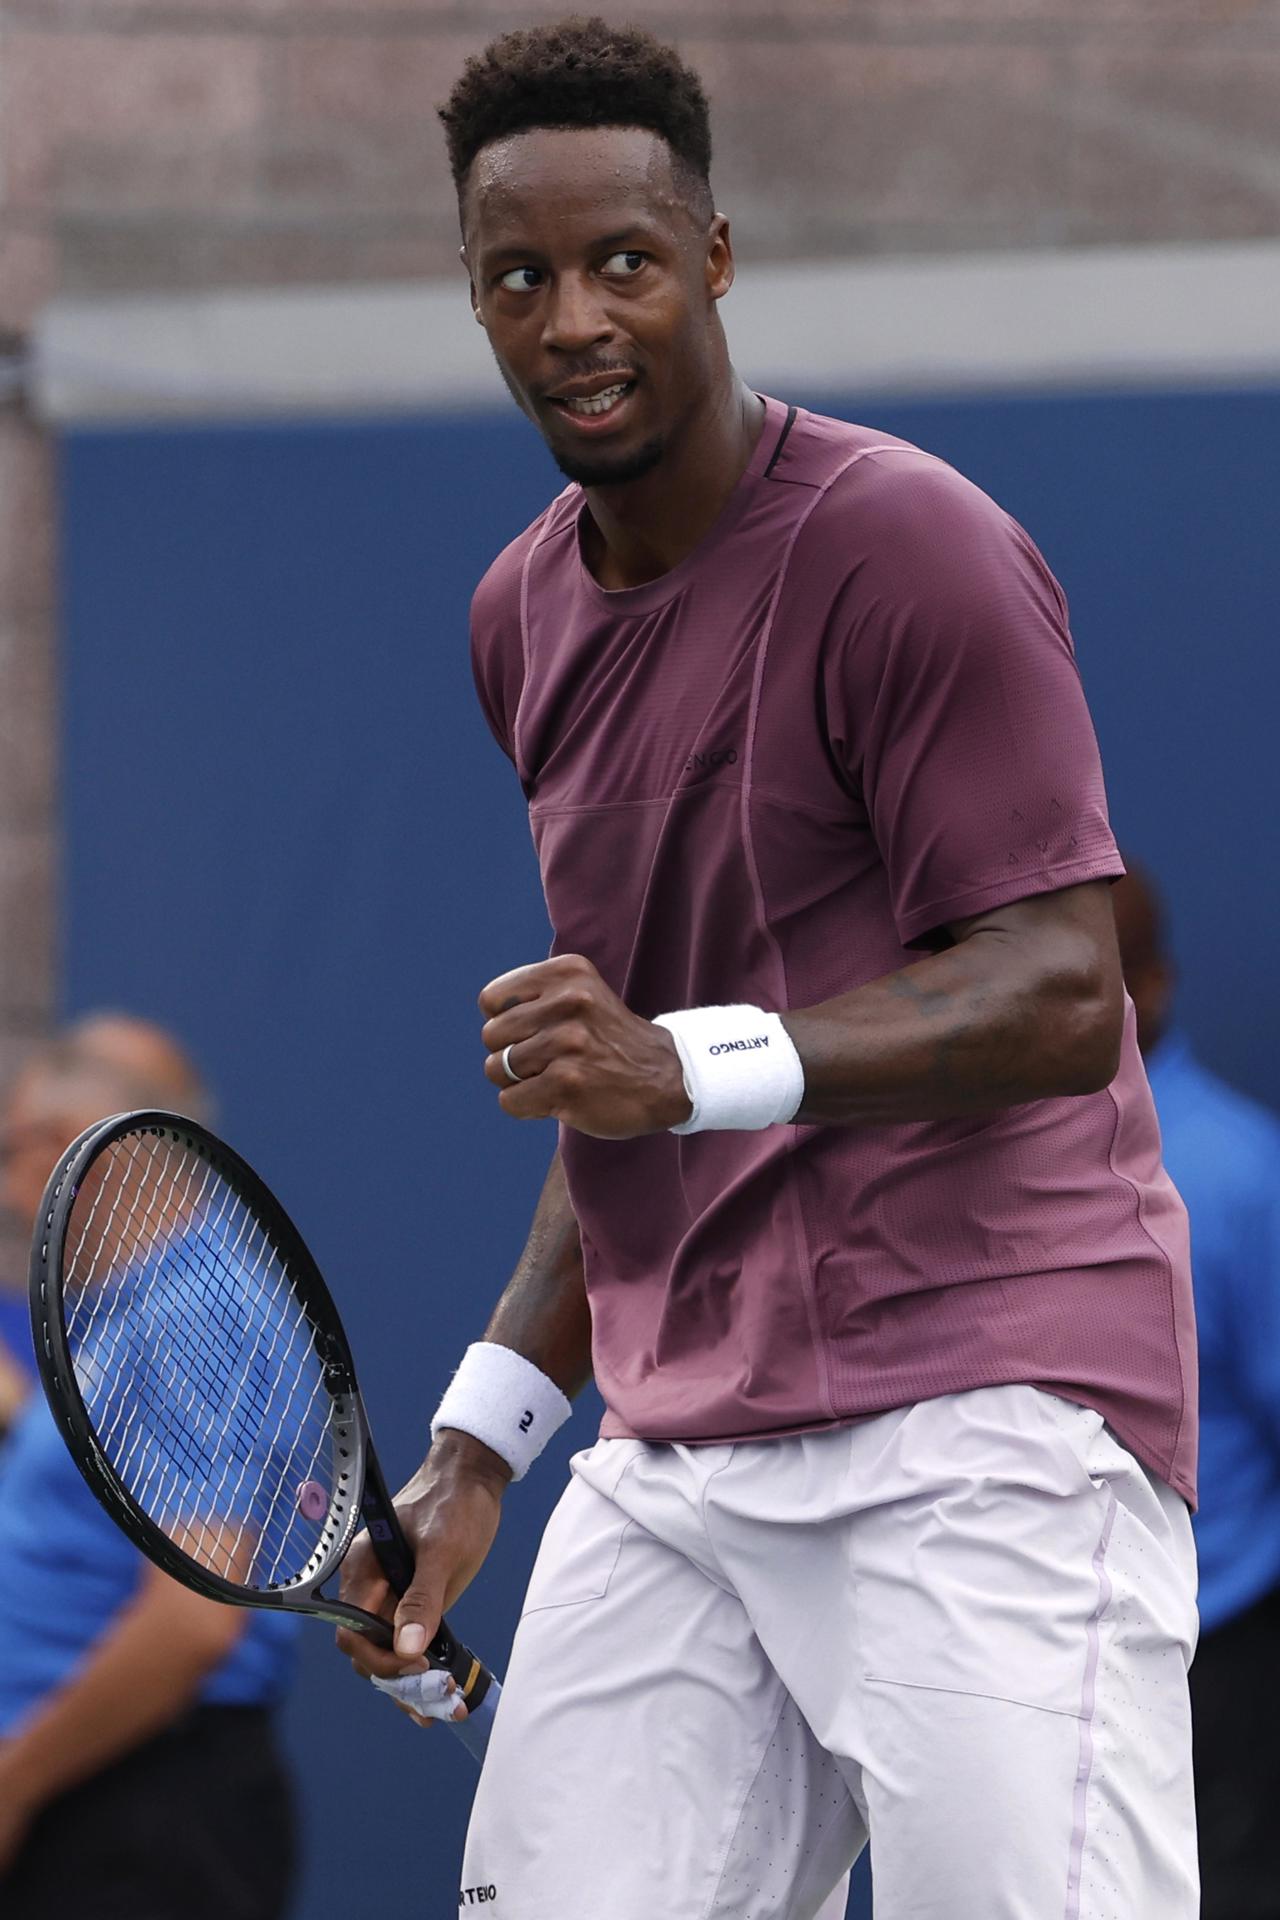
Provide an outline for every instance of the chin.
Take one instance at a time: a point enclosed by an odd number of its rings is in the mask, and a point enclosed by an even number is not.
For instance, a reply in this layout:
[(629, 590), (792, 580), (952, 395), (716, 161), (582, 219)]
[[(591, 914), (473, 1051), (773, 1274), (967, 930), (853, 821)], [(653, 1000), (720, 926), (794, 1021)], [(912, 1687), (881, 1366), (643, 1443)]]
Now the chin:
[(603, 452), (578, 455), (552, 447), (553, 456), (561, 472), (569, 479), (584, 487), (598, 487), (627, 484), (641, 478), (659, 464), (666, 452), (665, 440), (655, 437), (629, 453), (621, 453), (609, 459)]

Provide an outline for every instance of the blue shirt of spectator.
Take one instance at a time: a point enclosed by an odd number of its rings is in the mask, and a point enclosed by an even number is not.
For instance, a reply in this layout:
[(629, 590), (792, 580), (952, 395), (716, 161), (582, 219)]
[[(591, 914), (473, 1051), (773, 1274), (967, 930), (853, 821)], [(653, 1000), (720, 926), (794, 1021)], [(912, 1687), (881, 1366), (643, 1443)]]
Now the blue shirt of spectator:
[[(135, 1593), (144, 1568), (142, 1557), (103, 1510), (82, 1479), (37, 1388), (11, 1432), (0, 1466), (0, 1737), (67, 1679)], [(245, 1615), (247, 1626), (228, 1657), (206, 1677), (196, 1699), (207, 1704), (272, 1706), (282, 1698), (293, 1668), (296, 1618), (254, 1611)]]
[(1202, 1067), (1182, 1034), (1173, 1029), (1148, 1051), (1145, 1062), (1161, 1127), (1165, 1163), (1188, 1208), (1200, 1353), (1200, 1507), (1196, 1519), (1202, 1629), (1212, 1631), (1280, 1585), (1280, 1120)]

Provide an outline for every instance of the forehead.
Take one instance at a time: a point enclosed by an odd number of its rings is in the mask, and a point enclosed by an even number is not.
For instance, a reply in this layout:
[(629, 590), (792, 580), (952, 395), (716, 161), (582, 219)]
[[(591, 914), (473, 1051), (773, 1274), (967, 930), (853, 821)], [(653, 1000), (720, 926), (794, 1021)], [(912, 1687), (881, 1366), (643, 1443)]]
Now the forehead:
[(15, 1079), (0, 1110), (0, 1127), (8, 1131), (48, 1128), (73, 1132), (117, 1106), (120, 1090), (105, 1077), (91, 1072), (62, 1073), (37, 1060), (28, 1063)]
[(669, 226), (688, 223), (689, 213), (675, 182), (671, 151), (662, 137), (646, 129), (645, 128), (535, 129), (492, 142), (478, 153), (470, 170), (462, 205), (464, 234), (469, 250), (498, 246), (532, 238), (571, 240), (597, 230), (616, 230), (637, 219)]

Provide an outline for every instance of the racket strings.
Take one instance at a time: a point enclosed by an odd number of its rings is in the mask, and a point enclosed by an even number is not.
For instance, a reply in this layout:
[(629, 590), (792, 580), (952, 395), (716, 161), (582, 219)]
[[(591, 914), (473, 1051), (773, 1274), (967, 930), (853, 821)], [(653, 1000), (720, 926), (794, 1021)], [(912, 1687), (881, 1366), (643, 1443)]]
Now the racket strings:
[(63, 1258), (64, 1315), (73, 1364), (99, 1449), (134, 1502), (188, 1557), (237, 1584), (252, 1587), (283, 1585), (310, 1569), (322, 1546), (336, 1466), (323, 1359), (281, 1253), (258, 1215), (213, 1164), (179, 1140), (157, 1133), (127, 1134), (109, 1145), (90, 1168), (73, 1203)]

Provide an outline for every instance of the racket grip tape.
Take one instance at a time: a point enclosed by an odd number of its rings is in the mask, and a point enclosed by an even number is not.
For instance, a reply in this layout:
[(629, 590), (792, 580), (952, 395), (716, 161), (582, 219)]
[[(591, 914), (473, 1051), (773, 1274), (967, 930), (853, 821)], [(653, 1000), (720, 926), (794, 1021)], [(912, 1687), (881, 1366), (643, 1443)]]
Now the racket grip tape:
[(433, 1667), (446, 1669), (455, 1680), (460, 1696), (471, 1712), (479, 1707), (494, 1682), (493, 1675), (484, 1665), (452, 1632), (446, 1622), (442, 1621), (439, 1630), (427, 1649), (427, 1659)]

